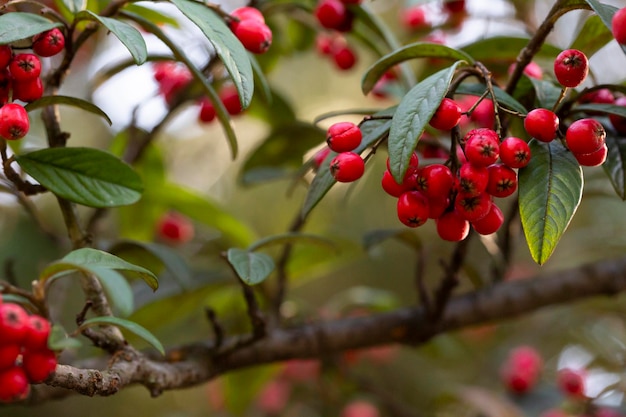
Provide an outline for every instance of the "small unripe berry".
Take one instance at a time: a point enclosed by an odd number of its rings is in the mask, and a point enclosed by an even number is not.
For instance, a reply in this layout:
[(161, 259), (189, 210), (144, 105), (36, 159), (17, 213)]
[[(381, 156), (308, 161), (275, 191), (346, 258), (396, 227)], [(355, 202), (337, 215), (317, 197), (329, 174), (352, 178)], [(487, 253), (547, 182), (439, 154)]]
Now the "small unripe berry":
[(626, 8), (622, 8), (616, 12), (613, 16), (612, 21), (612, 33), (617, 42), (623, 45), (626, 45)]
[(38, 55), (44, 57), (50, 57), (58, 54), (65, 48), (65, 38), (62, 32), (57, 27), (50, 30), (34, 36), (32, 50)]
[(365, 166), (363, 160), (359, 154), (352, 152), (341, 152), (330, 162), (330, 172), (337, 182), (352, 182), (357, 180), (363, 175)]
[(357, 148), (361, 142), (362, 138), (362, 133), (359, 127), (355, 124), (351, 122), (340, 122), (334, 124), (329, 127), (327, 132), (326, 141), (330, 149), (338, 153), (351, 151)]
[(578, 50), (573, 49), (569, 49), (561, 52), (556, 58), (554, 64), (554, 73), (559, 83), (565, 87), (577, 87), (584, 81), (587, 76), (589, 69), (588, 59), (584, 53)]
[(429, 122), (432, 127), (442, 130), (450, 130), (459, 123), (461, 116), (461, 108), (455, 101), (449, 98), (444, 98)]
[(599, 149), (605, 143), (606, 133), (602, 124), (596, 120), (591, 118), (576, 120), (569, 127), (566, 132), (565, 139), (568, 147), (572, 153), (583, 154), (591, 153)]
[(524, 119), (524, 127), (527, 133), (532, 137), (542, 142), (551, 142), (556, 136), (559, 125), (559, 117), (553, 112), (544, 108), (538, 108), (529, 112)]
[(9, 103), (0, 108), (0, 137), (1, 137), (7, 140), (16, 140), (25, 136), (29, 132), (30, 124), (28, 114), (24, 108), (18, 104), (14, 103)]

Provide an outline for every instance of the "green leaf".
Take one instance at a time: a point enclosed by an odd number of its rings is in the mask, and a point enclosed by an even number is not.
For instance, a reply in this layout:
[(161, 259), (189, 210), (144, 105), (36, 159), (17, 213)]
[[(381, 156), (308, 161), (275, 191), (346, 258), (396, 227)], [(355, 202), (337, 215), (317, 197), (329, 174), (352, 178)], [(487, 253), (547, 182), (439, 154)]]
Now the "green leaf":
[(254, 285), (263, 282), (271, 273), (274, 269), (275, 266), (272, 258), (265, 254), (252, 252), (236, 248), (230, 248), (227, 252), (227, 260), (232, 266), (239, 277), (248, 285)]
[(591, 15), (586, 21), (583, 27), (578, 31), (578, 35), (568, 49), (576, 49), (584, 52), (589, 58), (609, 42), (614, 39), (611, 30), (604, 25), (601, 19), (598, 15)]
[(454, 65), (439, 71), (419, 83), (408, 92), (401, 101), (393, 117), (390, 130), (388, 143), (391, 173), (398, 183), (401, 183), (408, 166), (409, 160), (425, 128), (440, 104), (447, 92), (456, 69), (462, 63), (457, 61)]
[(118, 38), (128, 50), (134, 59), (137, 65), (143, 64), (147, 58), (147, 48), (143, 37), (139, 31), (129, 24), (113, 18), (100, 16), (88, 10), (84, 10), (76, 15), (76, 19), (80, 20), (87, 19), (99, 22)]
[(134, 322), (116, 317), (108, 316), (100, 316), (86, 320), (79, 326), (78, 330), (81, 331), (89, 327), (92, 327), (98, 325), (110, 325), (119, 327), (128, 330), (141, 338), (147, 342), (162, 354), (165, 355), (165, 351), (159, 340), (151, 333), (148, 330)]
[(532, 155), (531, 161), (528, 166), (519, 170), (519, 205), (522, 224), (528, 245), (533, 259), (539, 264), (545, 263), (553, 252), (558, 242), (567, 228), (582, 198), (583, 182), (582, 169), (574, 157), (557, 140), (545, 145), (533, 139), (529, 142)]
[[(508, 109), (525, 115), (527, 112), (526, 108), (518, 101), (503, 90), (495, 86), (493, 86), (494, 93), (499, 105)], [(481, 96), (487, 89), (486, 85), (481, 83), (463, 83), (455, 91), (456, 94), (464, 94), (477, 96)], [(489, 95), (488, 98), (492, 98)]]
[(251, 101), (254, 89), (254, 81), (252, 68), (248, 54), (243, 46), (224, 22), (222, 18), (215, 13), (212, 9), (202, 4), (189, 0), (170, 0), (180, 11), (196, 25), (197, 25), (212, 44), (227, 70), (238, 91), (241, 104), (244, 109), (248, 107)]
[(296, 243), (305, 243), (314, 244), (319, 246), (323, 246), (337, 251), (337, 248), (333, 241), (322, 236), (311, 234), (296, 232), (286, 232), (288, 233), (279, 234), (263, 238), (250, 245), (247, 250), (252, 252), (269, 246)]
[(253, 70), (254, 80), (255, 86), (260, 86), (260, 89), (258, 89), (262, 98), (266, 103), (271, 105), (273, 101), (273, 93), (270, 86), (268, 81), (256, 57), (252, 53), (248, 53), (248, 57)]
[(626, 142), (611, 131), (607, 131), (606, 140), (606, 144), (608, 148), (608, 152), (606, 161), (602, 166), (605, 172), (609, 178), (617, 194), (622, 200), (626, 200), (626, 172), (625, 168), (626, 162)]
[(325, 131), (308, 123), (296, 121), (275, 128), (248, 157), (243, 166), (240, 175), (241, 182), (245, 185), (250, 185), (276, 179), (284, 178), (295, 172), (302, 164), (304, 154), (313, 147), (323, 142), (325, 138)]
[(112, 125), (112, 121), (106, 113), (97, 106), (88, 101), (74, 97), (68, 96), (53, 95), (55, 96), (46, 96), (41, 98), (26, 105), (25, 109), (29, 112), (34, 110), (52, 105), (60, 105), (58, 104), (67, 105), (81, 109), (97, 115), (105, 119), (109, 125)]
[(533, 78), (529, 78), (534, 88), (536, 93), (536, 97), (540, 107), (552, 109), (560, 96), (561, 88), (558, 87), (553, 83), (549, 81), (535, 79)]
[[(608, 30), (612, 31), (612, 20), (613, 16), (619, 9), (614, 6), (602, 3), (596, 0), (585, 0), (589, 5), (595, 12), (600, 18)], [(626, 45), (620, 45), (622, 50), (626, 55)]]
[(363, 238), (363, 246), (368, 250), (388, 240), (393, 239), (397, 240), (410, 247), (416, 250), (421, 250), (422, 244), (419, 238), (412, 230), (402, 229), (385, 229), (381, 230), (373, 230), (366, 233)]
[(583, 104), (575, 106), (572, 110), (572, 112), (576, 111), (580, 111), (592, 113), (598, 113), (612, 114), (623, 117), (626, 117), (626, 107), (622, 106), (615, 105), (609, 104)]
[(140, 199), (143, 188), (140, 177), (131, 167), (109, 153), (91, 148), (78, 148), (54, 148), (44, 149), (17, 156), (16, 159), (23, 170), (52, 192), (57, 195), (71, 201), (88, 206), (104, 208), (131, 204)]
[[(515, 61), (520, 51), (529, 43), (530, 39), (525, 37), (497, 36), (478, 40), (460, 48), (463, 51), (473, 57), (475, 61), (480, 61), (484, 63), (507, 61), (511, 62)], [(563, 50), (546, 43), (544, 43), (538, 52), (537, 57), (554, 58)]]
[(78, 338), (69, 337), (67, 333), (63, 327), (59, 324), (53, 324), (51, 327), (50, 334), (47, 341), (48, 346), (51, 350), (60, 351), (68, 349), (74, 349), (82, 347), (82, 343)]
[(132, 264), (110, 253), (95, 249), (89, 248), (80, 248), (69, 253), (60, 261), (70, 262), (75, 264), (92, 268), (94, 267), (115, 270), (121, 270), (136, 275), (143, 280), (155, 291), (158, 287), (158, 279), (152, 272), (140, 266)]
[(130, 12), (141, 16), (155, 24), (163, 25), (167, 25), (174, 28), (179, 28), (180, 26), (179, 22), (174, 18), (170, 16), (155, 9), (145, 7), (135, 4), (126, 4), (123, 9)]
[(418, 42), (410, 44), (382, 57), (367, 69), (362, 79), (361, 86), (363, 94), (368, 94), (382, 75), (396, 64), (415, 58), (431, 57), (451, 59), (456, 61), (463, 60), (473, 65), (473, 58), (465, 52), (443, 45), (424, 42)]
[(134, 309), (133, 291), (128, 282), (122, 275), (114, 270), (96, 266), (89, 266), (88, 268), (90, 272), (97, 276), (104, 290), (117, 309), (119, 315), (126, 317), (130, 315)]
[(0, 15), (0, 44), (8, 44), (23, 39), (29, 38), (40, 33), (59, 27), (64, 26), (59, 22), (53, 22), (43, 17), (33, 13), (15, 12), (11, 12)]

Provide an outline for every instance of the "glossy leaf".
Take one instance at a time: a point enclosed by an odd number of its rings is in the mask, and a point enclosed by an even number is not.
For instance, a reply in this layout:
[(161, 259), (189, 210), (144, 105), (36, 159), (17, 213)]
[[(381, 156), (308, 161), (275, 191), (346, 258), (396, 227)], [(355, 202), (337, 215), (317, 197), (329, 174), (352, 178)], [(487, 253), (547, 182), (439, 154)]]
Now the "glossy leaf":
[(559, 97), (561, 92), (561, 88), (556, 86), (555, 84), (549, 81), (542, 80), (538, 80), (533, 78), (529, 78), (529, 79), (533, 86), (536, 94), (536, 98), (539, 103), (539, 106), (544, 108), (551, 109), (553, 108)]
[(129, 331), (143, 339), (156, 349), (162, 354), (166, 353), (160, 341), (151, 333), (148, 330), (134, 322), (116, 317), (108, 316), (100, 316), (98, 317), (94, 317), (86, 320), (79, 326), (78, 330), (81, 331), (90, 327), (104, 325), (110, 325), (122, 328)]
[(325, 131), (308, 123), (296, 121), (289, 124), (278, 127), (271, 132), (251, 154), (245, 162), (241, 171), (240, 179), (243, 184), (250, 185), (276, 179), (284, 178), (295, 172), (302, 164), (304, 154), (309, 150), (325, 140)]
[(427, 57), (443, 58), (457, 61), (461, 60), (471, 64), (474, 62), (471, 56), (462, 51), (443, 45), (425, 42), (419, 42), (410, 44), (382, 57), (367, 69), (362, 79), (361, 86), (363, 94), (368, 94), (385, 72), (397, 64), (411, 59)]
[(52, 350), (57, 350), (59, 351), (67, 349), (71, 349), (80, 348), (82, 345), (81, 341), (77, 338), (69, 337), (62, 325), (56, 323), (51, 326), (50, 333), (48, 340), (48, 347)]
[(419, 83), (406, 94), (400, 103), (393, 117), (390, 129), (388, 143), (391, 173), (398, 183), (401, 183), (408, 166), (410, 158), (425, 128), (447, 92), (456, 69), (461, 63), (457, 63), (434, 74)]
[(296, 232), (289, 232), (287, 233), (279, 234), (266, 237), (255, 242), (247, 248), (250, 251), (254, 251), (271, 246), (298, 243), (307, 243), (325, 247), (336, 250), (337, 248), (333, 241), (320, 235)]
[[(607, 4), (602, 3), (597, 0), (585, 0), (593, 10), (600, 18), (606, 27), (610, 30), (612, 30), (612, 19), (614, 14), (619, 10), (617, 7)], [(626, 45), (620, 45), (622, 50), (626, 55)]]
[(143, 187), (140, 177), (131, 167), (109, 153), (95, 149), (94, 148), (54, 148), (44, 149), (17, 156), (16, 159), (22, 169), (55, 194), (68, 200), (91, 207), (112, 207), (131, 204), (140, 199)]
[[(501, 106), (525, 115), (527, 112), (526, 108), (518, 101), (503, 90), (495, 86), (492, 88), (498, 102)], [(458, 87), (455, 93), (460, 94), (467, 94), (477, 96), (481, 96), (486, 90), (486, 85), (479, 83), (464, 83)]]
[(68, 96), (55, 95), (53, 96), (45, 96), (37, 100), (27, 104), (24, 108), (29, 112), (34, 110), (52, 105), (66, 105), (78, 108), (99, 116), (105, 119), (109, 125), (112, 125), (112, 121), (104, 111), (94, 104), (88, 101), (74, 97)]
[(532, 158), (528, 166), (519, 170), (519, 205), (522, 224), (528, 245), (533, 259), (539, 264), (545, 263), (553, 252), (558, 242), (567, 228), (582, 198), (583, 182), (582, 169), (574, 157), (557, 141), (545, 144), (532, 139), (530, 143)]
[(619, 116), (626, 117), (626, 107), (622, 106), (615, 105), (609, 104), (591, 104), (583, 104), (575, 106), (572, 110), (573, 111), (596, 112), (608, 114), (613, 114)]
[(15, 12), (0, 14), (0, 44), (8, 44), (22, 39), (26, 39), (43, 32), (54, 28), (64, 26), (59, 22), (53, 22), (43, 17), (33, 13)]
[(580, 50), (590, 57), (606, 45), (606, 44), (614, 39), (611, 30), (604, 25), (601, 19), (598, 15), (591, 15), (585, 22), (582, 28), (578, 31), (578, 35), (569, 48)]
[(196, 25), (197, 25), (211, 43), (215, 49), (217, 54), (221, 59), (238, 91), (240, 100), (243, 108), (247, 108), (251, 101), (254, 90), (254, 86), (253, 71), (248, 54), (243, 46), (224, 22), (223, 19), (207, 6), (190, 0), (170, 0), (180, 11)]
[(605, 172), (609, 178), (617, 194), (622, 200), (626, 200), (626, 144), (623, 138), (615, 135), (612, 131), (607, 131), (606, 144), (608, 148), (608, 152), (606, 161), (602, 166)]
[(100, 16), (88, 9), (77, 14), (76, 19), (87, 19), (96, 21), (103, 25), (108, 30), (116, 36), (128, 50), (134, 59), (137, 65), (143, 64), (147, 58), (147, 49), (146, 44), (140, 32), (132, 26), (120, 20), (112, 18)]
[(98, 278), (105, 292), (116, 308), (119, 315), (125, 317), (129, 316), (133, 312), (134, 308), (133, 290), (126, 279), (121, 274), (114, 270), (96, 266), (89, 266), (88, 270)]
[[(474, 58), (474, 60), (485, 63), (492, 62), (508, 61), (512, 62), (515, 61), (519, 53), (528, 43), (530, 39), (523, 37), (497, 36), (478, 40), (462, 47), (460, 49)], [(555, 58), (562, 50), (545, 42), (538, 52), (537, 57)]]
[(236, 248), (232, 248), (227, 251), (227, 259), (239, 277), (248, 285), (254, 285), (263, 282), (271, 273), (274, 269), (275, 266), (272, 258), (265, 254), (253, 252)]

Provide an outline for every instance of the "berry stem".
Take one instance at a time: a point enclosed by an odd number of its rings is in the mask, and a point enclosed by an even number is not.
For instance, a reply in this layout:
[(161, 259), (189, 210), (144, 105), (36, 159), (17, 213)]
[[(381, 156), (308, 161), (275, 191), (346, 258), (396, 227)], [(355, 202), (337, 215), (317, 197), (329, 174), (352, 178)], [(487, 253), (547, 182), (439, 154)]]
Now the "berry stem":
[(556, 113), (558, 107), (561, 102), (562, 102), (566, 95), (569, 90), (569, 88), (567, 87), (563, 87), (557, 100), (553, 106), (552, 108), (552, 112)]

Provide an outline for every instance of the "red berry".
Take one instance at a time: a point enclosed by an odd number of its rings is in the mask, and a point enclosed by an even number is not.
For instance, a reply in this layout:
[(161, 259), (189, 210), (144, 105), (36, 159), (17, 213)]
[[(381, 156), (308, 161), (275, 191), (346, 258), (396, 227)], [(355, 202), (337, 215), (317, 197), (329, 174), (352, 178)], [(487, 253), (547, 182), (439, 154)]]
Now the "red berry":
[(200, 108), (198, 115), (198, 120), (202, 123), (209, 123), (214, 120), (216, 116), (216, 112), (215, 108), (213, 104), (206, 96), (199, 100)]
[[(537, 79), (543, 79), (543, 71), (540, 66), (536, 63), (531, 61), (524, 69), (523, 72), (527, 77)], [(510, 76), (513, 72), (516, 64), (512, 63), (507, 71)]]
[(427, 17), (426, 10), (422, 5), (415, 5), (417, 6), (410, 7), (402, 11), (400, 15), (401, 22), (403, 26), (410, 30), (418, 30), (430, 27)]
[(587, 154), (583, 154), (573, 153), (573, 155), (576, 159), (580, 165), (585, 166), (591, 166), (590, 167), (602, 165), (606, 160), (608, 153), (608, 148), (606, 144), (604, 144), (597, 150), (591, 153)]
[(28, 380), (24, 371), (21, 367), (14, 367), (1, 372), (0, 373), (0, 402), (10, 402), (23, 399), (28, 395), (30, 388)]
[(615, 100), (614, 94), (610, 90), (606, 88), (601, 88), (603, 89), (595, 90), (584, 94), (577, 100), (581, 103), (613, 104)]
[(358, 179), (363, 175), (365, 166), (364, 165), (364, 161), (359, 154), (352, 152), (341, 152), (330, 162), (330, 172), (337, 182), (352, 182)]
[(241, 7), (231, 12), (230, 15), (236, 19), (230, 20), (229, 25), (230, 29), (234, 32), (241, 21), (250, 20), (255, 20), (260, 22), (265, 23), (264, 15), (257, 9), (253, 7), (244, 6), (246, 7)]
[(56, 369), (57, 363), (56, 353), (49, 349), (33, 351), (26, 349), (23, 354), (22, 366), (30, 383), (40, 383), (47, 379), (50, 374)]
[(472, 112), (470, 116), (470, 119), (480, 126), (486, 128), (493, 128), (495, 121), (495, 109), (492, 101), (487, 99), (483, 99), (476, 107)]
[(0, 108), (0, 137), (1, 137), (7, 140), (15, 140), (23, 137), (29, 132), (30, 124), (28, 114), (24, 108), (18, 104), (13, 103), (9, 103)]
[(230, 115), (236, 115), (240, 114), (243, 110), (236, 87), (232, 84), (228, 84), (221, 89), (219, 93), (219, 97), (226, 109)]
[(260, 391), (256, 400), (256, 408), (264, 414), (277, 415), (284, 410), (288, 403), (291, 395), (292, 385), (287, 381), (280, 379), (273, 379), (265, 384)]
[(28, 315), (24, 309), (20, 305), (11, 303), (0, 304), (0, 345), (15, 344), (21, 344), (25, 339), (28, 329)]
[(0, 372), (13, 367), (17, 359), (21, 352), (21, 346), (17, 344), (9, 344), (5, 345), (0, 345)]
[(9, 64), (12, 58), (12, 49), (10, 45), (0, 45), (0, 69), (4, 69), (4, 68), (8, 67)]
[(616, 12), (613, 16), (612, 21), (612, 32), (614, 37), (619, 44), (626, 45), (626, 8), (622, 8)]
[(316, 39), (316, 49), (319, 54), (324, 55), (328, 55), (328, 56), (332, 55), (334, 41), (334, 37), (322, 32), (317, 34)]
[(535, 386), (541, 372), (543, 365), (543, 361), (540, 355), (534, 348), (527, 346), (520, 346), (510, 352), (508, 357), (501, 369), (501, 374), (504, 384), (510, 391), (518, 394), (522, 394), (527, 392)]
[(577, 370), (566, 368), (559, 371), (557, 377), (557, 384), (561, 390), (567, 395), (571, 397), (582, 398), (585, 396), (585, 374), (584, 370)]
[(393, 177), (389, 170), (385, 170), (381, 182), (382, 187), (385, 192), (393, 197), (400, 197), (404, 192), (408, 191), (406, 187), (402, 184), (398, 184)]
[(13, 83), (13, 80), (7, 68), (2, 68), (4, 69), (0, 69), (0, 108), (7, 103), (9, 98), (9, 95), (11, 91)]
[[(417, 168), (419, 164), (419, 158), (417, 153), (413, 152), (410, 157), (408, 167), (411, 168)], [(390, 165), (390, 160), (388, 157), (386, 161), (386, 166), (388, 170), (391, 170)]]
[(178, 94), (190, 83), (193, 77), (191, 73), (187, 67), (173, 63), (169, 63), (157, 68), (156, 67), (154, 76), (159, 83), (159, 91), (168, 105), (172, 105), (176, 99)]
[(492, 164), (499, 158), (499, 138), (497, 133), (491, 129), (485, 128), (481, 128), (469, 131), (464, 138), (465, 146), (465, 155), (468, 161), (474, 165), (479, 166), (487, 166)]
[(13, 100), (19, 100), (25, 102), (31, 102), (37, 100), (43, 96), (43, 84), (41, 78), (35, 78), (35, 79), (24, 81), (15, 81), (13, 84)]
[(442, 130), (449, 130), (456, 126), (459, 122), (461, 117), (461, 108), (455, 101), (449, 98), (444, 98), (429, 122), (432, 127)]
[(235, 35), (247, 50), (256, 54), (261, 54), (266, 52), (272, 44), (272, 31), (266, 24), (261, 21), (253, 19), (247, 19), (239, 22), (234, 31)]
[(174, 72), (176, 71), (178, 66), (175, 62), (169, 61), (160, 61), (152, 64), (153, 77), (155, 81), (159, 82), (170, 76)]
[(569, 127), (566, 132), (565, 139), (568, 147), (572, 153), (579, 154), (586, 154), (591, 153), (599, 149), (605, 143), (606, 133), (602, 124), (595, 119), (588, 118), (575, 121)]
[(362, 137), (362, 133), (359, 127), (355, 124), (351, 122), (339, 122), (330, 126), (327, 131), (326, 141), (330, 149), (338, 153), (351, 151), (355, 149), (360, 145)]
[(348, 70), (352, 68), (357, 62), (357, 57), (354, 51), (347, 44), (338, 48), (333, 51), (333, 58), (334, 62), (338, 69), (343, 70)]
[(29, 315), (27, 324), (28, 328), (23, 344), (26, 349), (33, 350), (43, 350), (47, 348), (47, 343), (51, 328), (50, 323), (47, 319), (37, 315)]
[(434, 198), (447, 197), (455, 183), (455, 179), (450, 169), (446, 166), (442, 164), (432, 164), (423, 168), (419, 173), (417, 186), (419, 190), (423, 191), (429, 198)]
[(517, 137), (509, 137), (500, 142), (500, 160), (506, 165), (512, 168), (521, 168), (527, 166), (530, 161), (531, 153), (528, 143)]
[(338, 0), (321, 0), (317, 5), (314, 13), (317, 19), (322, 26), (329, 29), (338, 29), (345, 25), (346, 20), (350, 19), (348, 11), (343, 3)]
[(25, 81), (37, 78), (41, 72), (41, 64), (40, 60), (36, 55), (27, 53), (22, 53), (14, 56), (9, 65), (9, 69), (14, 80), (19, 81)]
[(448, 0), (443, 3), (443, 5), (444, 9), (448, 11), (450, 13), (460, 13), (464, 11), (465, 11), (465, 0)]
[(169, 212), (163, 215), (157, 224), (157, 232), (160, 237), (169, 242), (176, 244), (186, 243), (192, 239), (194, 235), (194, 229), (193, 225), (189, 219), (182, 215), (174, 212)]
[(538, 108), (529, 112), (524, 119), (524, 127), (527, 133), (532, 137), (543, 142), (550, 142), (555, 138), (559, 125), (559, 117), (553, 112), (544, 108)]
[(50, 30), (34, 36), (32, 49), (37, 55), (44, 57), (51, 57), (61, 52), (65, 46), (65, 38), (62, 32), (57, 27)]
[(473, 165), (468, 162), (463, 164), (462, 164), (459, 170), (459, 185), (461, 193), (471, 196), (483, 193), (487, 187), (489, 179), (489, 174), (487, 168)]
[(450, 198), (446, 196), (442, 196), (434, 197), (427, 196), (428, 200), (429, 208), (429, 218), (436, 219), (442, 216), (446, 210), (450, 207)]
[[(610, 114), (609, 119), (612, 125), (618, 133), (622, 135), (626, 135), (626, 117), (618, 116), (619, 115)], [(626, 107), (626, 97), (623, 96), (616, 99), (613, 104), (619, 106)]]
[(437, 232), (440, 238), (447, 241), (457, 242), (466, 238), (469, 233), (470, 227), (470, 223), (458, 213), (454, 210), (444, 212), (437, 220), (436, 223)]
[(321, 166), (323, 162), (330, 153), (331, 152), (330, 148), (326, 147), (324, 147), (316, 152), (312, 158), (313, 162), (313, 166), (317, 169)]
[(492, 203), (491, 197), (486, 193), (482, 193), (475, 195), (470, 195), (458, 194), (455, 199), (454, 206), (455, 211), (462, 217), (470, 222), (475, 222), (485, 217), (488, 213), (491, 207)]
[(565, 87), (577, 87), (584, 81), (587, 76), (589, 69), (588, 59), (584, 53), (578, 50), (573, 49), (569, 49), (561, 52), (556, 58), (554, 64), (554, 73), (559, 83)]
[(377, 408), (372, 404), (366, 401), (360, 400), (355, 400), (348, 404), (344, 407), (341, 413), (341, 417), (379, 417), (380, 414)]
[(496, 204), (492, 204), (490, 209), (486, 216), (479, 220), (470, 223), (476, 232), (482, 235), (488, 235), (494, 233), (502, 226), (504, 219), (503, 213), (500, 209)]
[(400, 221), (405, 225), (409, 227), (418, 227), (424, 224), (429, 219), (429, 207), (428, 200), (423, 193), (416, 191), (407, 191), (400, 196), (397, 202), (397, 215)]
[(509, 196), (515, 192), (517, 188), (517, 173), (511, 168), (503, 164), (495, 164), (488, 167), (489, 176), (489, 180), (486, 191), (489, 194), (495, 197), (502, 198)]

